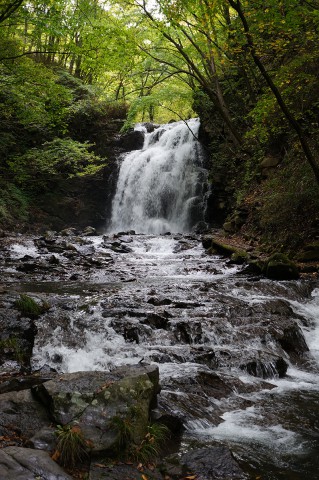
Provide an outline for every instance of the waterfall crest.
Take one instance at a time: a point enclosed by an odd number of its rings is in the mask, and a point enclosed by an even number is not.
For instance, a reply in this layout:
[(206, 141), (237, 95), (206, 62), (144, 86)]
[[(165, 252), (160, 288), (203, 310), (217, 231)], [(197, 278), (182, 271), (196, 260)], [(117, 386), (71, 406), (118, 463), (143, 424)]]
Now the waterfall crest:
[(114, 232), (121, 231), (134, 230), (138, 233), (161, 234), (169, 231), (174, 233), (190, 231), (195, 224), (203, 220), (204, 212), (204, 196), (207, 189), (207, 172), (203, 167), (203, 155), (201, 145), (196, 139), (200, 124), (198, 119), (192, 119), (186, 122), (176, 122), (160, 126), (151, 133), (145, 133), (143, 149), (128, 153), (124, 158), (120, 168), (115, 196), (112, 205), (112, 213), (109, 231)]

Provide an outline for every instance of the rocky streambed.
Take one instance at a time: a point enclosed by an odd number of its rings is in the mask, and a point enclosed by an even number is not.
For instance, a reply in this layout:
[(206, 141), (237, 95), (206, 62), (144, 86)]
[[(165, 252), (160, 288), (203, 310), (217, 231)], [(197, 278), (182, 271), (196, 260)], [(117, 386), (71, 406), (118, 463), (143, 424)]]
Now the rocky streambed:
[[(189, 474), (199, 479), (232, 478), (292, 479), (319, 478), (319, 466), (316, 452), (319, 442), (319, 384), (318, 379), (319, 293), (317, 280), (272, 281), (247, 270), (245, 266), (204, 249), (201, 238), (195, 235), (135, 235), (133, 231), (109, 236), (97, 236), (92, 228), (80, 233), (70, 229), (57, 234), (49, 231), (43, 237), (21, 236), (1, 239), (1, 300), (0, 317), (1, 333), (0, 434), (3, 478), (69, 478), (46, 452), (54, 452), (56, 426), (77, 420), (86, 436), (95, 445), (89, 478), (164, 478), (182, 478)], [(110, 426), (104, 417), (105, 409), (124, 415), (134, 396), (112, 409), (100, 392), (117, 391), (117, 382), (137, 382), (145, 383), (143, 427), (148, 416), (167, 425), (173, 434), (166, 455), (176, 452), (172, 466), (156, 471), (132, 472), (133, 466), (122, 465), (106, 471), (105, 462), (97, 457), (110, 447), (98, 441), (94, 433), (101, 439)], [(34, 300), (40, 309), (36, 314), (23, 312), (18, 302), (26, 296)], [(55, 472), (31, 470), (44, 456)], [(64, 391), (67, 402), (55, 401)], [(75, 402), (73, 392), (81, 392), (82, 397)], [(91, 409), (96, 413), (83, 417), (82, 413)], [(86, 388), (79, 387), (79, 375)], [(153, 371), (153, 384), (148, 376)]]

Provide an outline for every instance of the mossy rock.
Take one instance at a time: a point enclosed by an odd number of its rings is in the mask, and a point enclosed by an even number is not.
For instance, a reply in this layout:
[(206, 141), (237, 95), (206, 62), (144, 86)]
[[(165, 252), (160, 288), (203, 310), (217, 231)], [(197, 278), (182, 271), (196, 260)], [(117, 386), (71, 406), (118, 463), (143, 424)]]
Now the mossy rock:
[(245, 250), (234, 247), (234, 246), (222, 243), (217, 240), (213, 238), (212, 241), (212, 247), (214, 251), (225, 256), (230, 257), (234, 262), (235, 264), (238, 260), (242, 263), (243, 263), (248, 260), (249, 256), (247, 252)]
[(245, 269), (240, 272), (243, 274), (258, 275), (262, 275), (263, 272), (265, 268), (265, 262), (262, 260), (258, 258), (259, 259), (248, 259), (248, 264), (245, 268)]
[(319, 242), (315, 242), (305, 246), (303, 251), (298, 257), (298, 261), (303, 262), (308, 262), (315, 261), (313, 262), (319, 261)]
[(238, 250), (238, 251), (233, 253), (230, 258), (232, 264), (241, 265), (247, 262), (249, 258), (249, 256), (247, 252), (242, 250)]
[(268, 260), (265, 265), (264, 271), (265, 277), (275, 280), (294, 280), (299, 278), (299, 272), (297, 267), (295, 263), (290, 260), (286, 255), (279, 253), (274, 253)]

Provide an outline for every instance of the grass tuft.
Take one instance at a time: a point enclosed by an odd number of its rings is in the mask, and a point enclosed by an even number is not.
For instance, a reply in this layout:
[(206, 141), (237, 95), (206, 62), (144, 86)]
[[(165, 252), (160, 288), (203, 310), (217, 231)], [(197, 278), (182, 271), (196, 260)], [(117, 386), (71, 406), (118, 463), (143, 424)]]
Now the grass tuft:
[(43, 303), (40, 305), (32, 298), (27, 295), (23, 294), (21, 294), (19, 299), (15, 302), (15, 306), (23, 316), (29, 317), (31, 318), (35, 318), (39, 316), (49, 309), (49, 305), (47, 303)]
[(88, 456), (88, 443), (84, 438), (82, 433), (80, 427), (76, 425), (66, 425), (64, 426), (58, 425), (55, 433), (58, 437), (56, 449), (54, 453), (52, 458), (58, 462), (61, 465), (65, 467), (72, 468), (78, 464), (84, 461)]

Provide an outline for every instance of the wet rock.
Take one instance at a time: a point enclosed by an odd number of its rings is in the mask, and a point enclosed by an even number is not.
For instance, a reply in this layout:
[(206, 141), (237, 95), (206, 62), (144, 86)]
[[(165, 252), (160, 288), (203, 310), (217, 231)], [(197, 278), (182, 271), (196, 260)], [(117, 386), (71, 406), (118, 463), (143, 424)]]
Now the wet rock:
[(203, 343), (203, 334), (202, 327), (200, 322), (194, 322), (190, 323), (184, 322), (178, 322), (174, 327), (174, 334), (178, 342), (181, 342), (189, 344), (198, 343)]
[(239, 258), (244, 258), (246, 262), (247, 261), (249, 257), (249, 256), (245, 250), (237, 248), (232, 245), (225, 244), (221, 242), (215, 238), (212, 238), (212, 247), (214, 251), (227, 257), (230, 257), (234, 255), (234, 258), (238, 257)]
[(147, 303), (151, 304), (155, 306), (159, 306), (170, 305), (172, 304), (172, 300), (171, 299), (165, 298), (152, 297), (148, 299)]
[(298, 324), (293, 322), (289, 325), (285, 326), (281, 329), (277, 330), (273, 335), (280, 344), (281, 346), (288, 354), (299, 357), (308, 352), (309, 350), (302, 332)]
[(146, 122), (142, 123), (142, 126), (144, 126), (147, 132), (148, 133), (152, 133), (155, 129), (156, 128), (160, 127), (158, 126), (160, 125), (149, 122)]
[(139, 344), (139, 331), (138, 327), (134, 326), (130, 327), (124, 327), (124, 337), (125, 341), (132, 342)]
[(126, 152), (128, 152), (134, 150), (138, 150), (142, 148), (144, 143), (144, 133), (141, 131), (132, 129), (126, 133), (120, 136), (118, 140), (117, 141), (117, 146), (122, 150)]
[(60, 231), (59, 234), (61, 236), (67, 236), (67, 237), (76, 235), (77, 233), (77, 232), (76, 228), (74, 228), (70, 227), (72, 228), (67, 228)]
[(299, 274), (297, 266), (293, 262), (288, 259), (288, 257), (280, 253), (276, 253), (269, 258), (265, 266), (265, 270), (264, 270), (266, 277), (275, 280), (294, 280), (299, 278)]
[(51, 265), (58, 265), (60, 262), (59, 257), (58, 259), (55, 255), (51, 255), (48, 259), (48, 263)]
[(183, 240), (179, 241), (175, 248), (173, 249), (173, 253), (178, 253), (193, 248), (193, 245), (185, 241), (181, 241)]
[(15, 268), (18, 269), (16, 270), (26, 273), (33, 273), (38, 267), (39, 269), (39, 264), (36, 262), (25, 262)]
[(116, 253), (128, 253), (132, 252), (132, 250), (131, 248), (124, 244), (124, 245), (119, 242), (113, 242), (110, 248), (112, 248), (110, 249)]
[(228, 396), (232, 392), (232, 388), (221, 378), (221, 376), (213, 372), (203, 371), (198, 371), (196, 378), (197, 385), (201, 385), (203, 391), (210, 397), (218, 399), (224, 398)]
[(128, 235), (120, 235), (122, 236), (118, 236), (118, 237), (120, 241), (120, 242), (125, 243), (132, 243), (133, 241), (132, 237)]
[(92, 452), (105, 451), (115, 447), (119, 437), (119, 427), (112, 423), (112, 418), (117, 417), (131, 421), (133, 425), (133, 441), (140, 442), (145, 433), (151, 408), (159, 388), (158, 383), (158, 367), (152, 366), (139, 365), (119, 368), (111, 372), (79, 372), (71, 374), (65, 374), (40, 386), (36, 386), (33, 390), (36, 395), (50, 411), (52, 418), (56, 423), (64, 425), (75, 420), (83, 433), (84, 437), (92, 442)]
[(96, 228), (89, 226), (85, 228), (82, 233), (83, 236), (95, 236), (97, 235), (97, 231)]
[(10, 446), (0, 450), (0, 478), (8, 480), (34, 480), (38, 478), (42, 480), (72, 480), (72, 477), (65, 473), (50, 457), (48, 453), (40, 450)]
[(282, 378), (286, 375), (287, 370), (288, 366), (287, 362), (282, 358), (278, 358), (276, 359), (268, 359), (260, 360), (262, 359), (257, 359), (250, 361), (244, 365), (239, 366), (241, 369), (246, 371), (251, 375), (265, 379), (277, 377)]
[(196, 480), (223, 480), (227, 479), (238, 480), (248, 478), (241, 469), (228, 448), (223, 446), (219, 447), (213, 447), (194, 450), (187, 453), (182, 456), (181, 461), (185, 468), (185, 474), (190, 471), (196, 475)]
[(142, 319), (142, 323), (150, 326), (155, 329), (167, 329), (169, 318), (169, 316), (164, 314), (165, 315), (161, 315), (151, 312), (147, 313), (147, 317), (143, 320)]
[(203, 347), (199, 347), (198, 349), (193, 348), (191, 352), (193, 356), (195, 362), (200, 364), (205, 365), (211, 369), (213, 369), (217, 368), (218, 364), (218, 360), (214, 351), (209, 349), (204, 349)]
[(203, 304), (196, 302), (191, 302), (181, 301), (177, 301), (179, 302), (174, 302), (173, 307), (174, 308), (188, 309), (193, 308), (197, 308), (203, 306)]
[(31, 438), (35, 433), (43, 427), (48, 425), (50, 421), (43, 405), (35, 400), (30, 390), (20, 390), (22, 391), (5, 393), (0, 395), (0, 409), (1, 413), (0, 436), (5, 435), (9, 432), (15, 432), (17, 433), (26, 440)]

